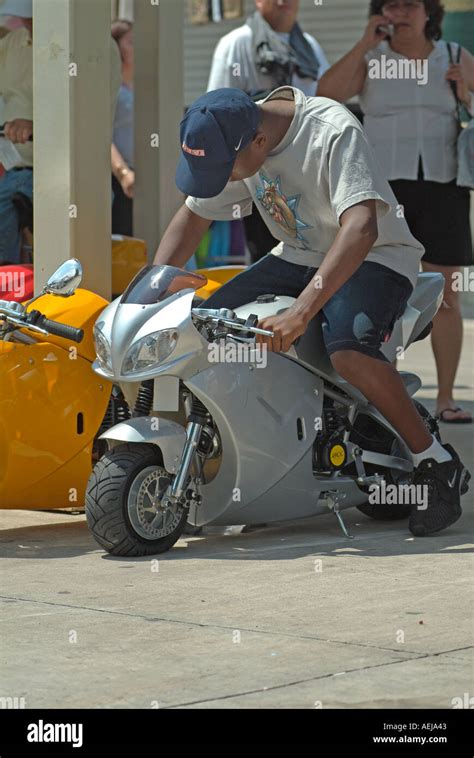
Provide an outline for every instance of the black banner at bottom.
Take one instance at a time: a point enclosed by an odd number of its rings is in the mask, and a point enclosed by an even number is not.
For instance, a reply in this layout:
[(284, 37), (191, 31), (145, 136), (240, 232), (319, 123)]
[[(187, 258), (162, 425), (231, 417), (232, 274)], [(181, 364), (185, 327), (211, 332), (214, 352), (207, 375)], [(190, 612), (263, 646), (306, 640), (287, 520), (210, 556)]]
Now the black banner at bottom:
[(448, 710), (339, 710), (319, 709), (303, 711), (299, 710), (201, 709), (97, 710), (37, 710), (5, 709), (0, 712), (0, 758), (19, 755), (137, 754), (141, 751), (150, 751), (154, 754), (203, 753), (224, 755), (244, 751), (257, 751), (263, 754), (308, 754), (344, 753), (394, 755), (402, 751), (407, 755), (448, 755), (473, 756), (472, 717), (470, 709)]

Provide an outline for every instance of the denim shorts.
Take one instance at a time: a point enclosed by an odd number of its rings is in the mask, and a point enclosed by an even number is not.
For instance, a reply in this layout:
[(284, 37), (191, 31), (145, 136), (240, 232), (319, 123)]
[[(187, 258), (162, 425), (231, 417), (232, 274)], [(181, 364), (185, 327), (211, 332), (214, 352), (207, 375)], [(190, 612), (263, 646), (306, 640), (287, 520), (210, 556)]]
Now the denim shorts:
[[(413, 288), (409, 280), (404, 276), (380, 264), (365, 260), (341, 288), (331, 297), (322, 310), (322, 329), (325, 346), (329, 354), (344, 350), (354, 350), (375, 358), (387, 361), (380, 348), (390, 334), (396, 321), (403, 313)], [(226, 284), (206, 301), (206, 307), (213, 308), (225, 307), (233, 309), (255, 300), (259, 295), (272, 294), (297, 298), (309, 283), (317, 269), (291, 263), (269, 254)]]

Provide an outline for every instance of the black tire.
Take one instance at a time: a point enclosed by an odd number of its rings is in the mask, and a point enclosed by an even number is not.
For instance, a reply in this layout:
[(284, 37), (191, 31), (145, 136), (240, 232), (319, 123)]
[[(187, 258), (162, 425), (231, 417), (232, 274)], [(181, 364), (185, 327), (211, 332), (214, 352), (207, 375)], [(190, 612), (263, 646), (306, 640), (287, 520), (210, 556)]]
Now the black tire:
[[(389, 521), (400, 520), (408, 518), (411, 510), (411, 506), (403, 504), (400, 505), (394, 504), (389, 505), (372, 503), (368, 502), (361, 505), (357, 506), (358, 510), (368, 517), (381, 521)], [(429, 432), (435, 436), (438, 441), (441, 441), (437, 422), (422, 404), (415, 400), (413, 401)], [(388, 449), (389, 439), (388, 435), (386, 441), (379, 445), (378, 451), (390, 454), (390, 449)], [(396, 483), (391, 471), (383, 470), (387, 484)]]
[[(132, 522), (129, 511), (129, 497), (132, 486), (138, 479), (142, 472), (149, 467), (157, 468), (158, 483), (171, 477), (163, 467), (159, 451), (155, 446), (146, 444), (123, 444), (106, 452), (95, 465), (88, 482), (86, 491), (85, 510), (89, 528), (96, 541), (109, 553), (120, 556), (145, 556), (164, 552), (172, 547), (182, 534), (186, 523), (187, 511), (184, 507), (177, 509), (171, 531), (158, 539), (148, 538), (138, 531)], [(140, 518), (137, 507), (136, 519)]]

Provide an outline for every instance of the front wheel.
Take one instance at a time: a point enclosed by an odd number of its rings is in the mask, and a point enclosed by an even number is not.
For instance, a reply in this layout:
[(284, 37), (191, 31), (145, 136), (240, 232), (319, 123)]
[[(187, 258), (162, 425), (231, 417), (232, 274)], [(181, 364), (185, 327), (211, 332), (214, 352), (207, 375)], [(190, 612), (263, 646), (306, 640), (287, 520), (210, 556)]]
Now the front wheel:
[(164, 552), (171, 548), (182, 534), (186, 523), (187, 509), (178, 504), (161, 509), (161, 501), (171, 481), (171, 475), (164, 469), (159, 452), (155, 446), (146, 444), (124, 444), (111, 449), (102, 456), (93, 469), (87, 485), (85, 508), (88, 525), (96, 541), (111, 554), (126, 556), (142, 556)]

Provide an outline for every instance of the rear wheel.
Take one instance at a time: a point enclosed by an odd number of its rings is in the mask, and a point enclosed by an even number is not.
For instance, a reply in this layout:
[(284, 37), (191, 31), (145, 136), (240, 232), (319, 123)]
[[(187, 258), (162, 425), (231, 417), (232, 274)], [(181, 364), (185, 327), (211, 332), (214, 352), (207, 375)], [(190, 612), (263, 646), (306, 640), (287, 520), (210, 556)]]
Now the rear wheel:
[[(366, 449), (407, 459), (407, 452), (392, 435), (381, 427), (369, 417), (362, 415), (360, 423), (356, 420), (354, 437), (351, 433), (351, 440)], [(366, 516), (383, 521), (398, 520), (408, 518), (411, 510), (411, 505), (401, 504), (380, 504), (367, 502), (356, 507)], [(387, 485), (392, 484), (398, 485), (411, 484), (412, 474), (395, 469), (385, 469), (368, 463), (364, 468), (368, 474), (378, 473), (384, 476)], [(436, 421), (421, 403), (414, 401), (416, 408), (429, 432), (440, 441), (439, 429)]]
[(159, 451), (155, 446), (146, 444), (126, 444), (115, 447), (104, 454), (94, 467), (87, 486), (85, 510), (89, 527), (96, 541), (110, 553), (116, 555), (139, 556), (161, 553), (171, 548), (182, 534), (186, 523), (187, 509), (179, 504), (161, 509), (161, 501), (171, 481), (171, 476), (163, 467)]

